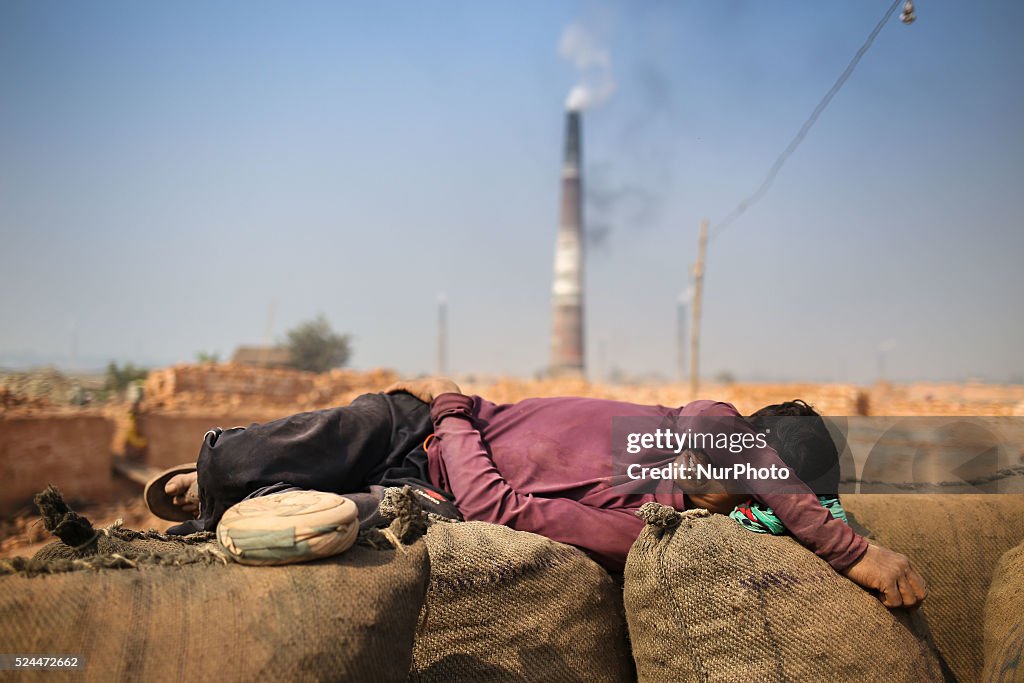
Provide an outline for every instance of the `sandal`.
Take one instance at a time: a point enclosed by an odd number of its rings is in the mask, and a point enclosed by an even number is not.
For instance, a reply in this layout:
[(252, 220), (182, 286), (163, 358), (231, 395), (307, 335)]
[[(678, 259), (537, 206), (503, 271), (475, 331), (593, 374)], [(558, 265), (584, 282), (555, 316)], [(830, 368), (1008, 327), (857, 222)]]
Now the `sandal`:
[[(196, 462), (179, 465), (165, 470), (148, 482), (144, 490), (144, 500), (151, 513), (164, 520), (183, 522), (195, 518), (173, 502), (173, 497), (165, 492), (165, 487), (170, 479), (178, 475), (197, 471)], [(193, 494), (192, 488), (198, 489), (197, 484), (193, 486), (186, 495)]]

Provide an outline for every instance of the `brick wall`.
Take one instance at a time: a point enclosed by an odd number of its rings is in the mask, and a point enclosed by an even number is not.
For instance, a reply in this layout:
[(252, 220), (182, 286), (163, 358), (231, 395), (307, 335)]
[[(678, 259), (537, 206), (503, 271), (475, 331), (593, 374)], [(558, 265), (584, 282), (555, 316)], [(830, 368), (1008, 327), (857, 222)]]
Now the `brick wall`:
[(338, 369), (320, 375), (292, 370), (258, 368), (234, 364), (206, 364), (202, 365), (182, 365), (151, 372), (147, 378), (144, 391), (146, 410), (192, 410), (196, 408), (221, 410), (230, 413), (245, 412), (254, 407), (287, 407), (291, 413), (343, 404), (362, 393), (380, 391), (397, 379), (395, 372), (384, 370), (358, 371)]
[(296, 403), (300, 397), (313, 391), (315, 374), (295, 371), (254, 368), (240, 365), (225, 364), (221, 365), (181, 365), (153, 372), (147, 377), (144, 390), (147, 405), (157, 407), (180, 405), (212, 405), (243, 406), (248, 403), (269, 404), (283, 404)]
[(186, 415), (171, 413), (153, 413), (140, 415), (138, 422), (139, 431), (147, 439), (146, 463), (159, 468), (165, 468), (188, 462), (194, 462), (198, 456), (204, 435), (210, 429), (214, 427), (230, 428), (238, 425), (247, 426), (254, 422), (266, 422), (286, 415), (288, 413), (262, 412), (253, 412), (223, 413), (212, 412), (204, 414), (194, 413)]
[(32, 496), (51, 483), (57, 485), (68, 499), (106, 501), (112, 493), (112, 458), (110, 448), (114, 428), (113, 423), (102, 415), (77, 413), (67, 415), (21, 416), (0, 416), (0, 514), (8, 514), (31, 502)]
[(961, 384), (932, 384), (920, 383), (908, 385), (876, 384), (871, 390), (872, 414), (900, 416), (921, 416), (936, 415), (955, 416), (962, 415), (1001, 416), (1024, 415), (1024, 385), (991, 385), (973, 382)]

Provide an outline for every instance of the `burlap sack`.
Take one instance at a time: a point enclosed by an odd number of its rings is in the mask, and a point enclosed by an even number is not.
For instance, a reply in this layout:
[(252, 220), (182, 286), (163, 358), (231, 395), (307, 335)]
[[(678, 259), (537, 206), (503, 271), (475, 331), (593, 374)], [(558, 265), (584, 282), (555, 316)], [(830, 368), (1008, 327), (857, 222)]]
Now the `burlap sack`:
[(48, 653), (84, 656), (84, 680), (196, 681), (311, 680), (404, 681), (410, 662), (416, 620), (424, 596), (429, 567), (423, 542), (399, 551), (354, 547), (341, 556), (306, 564), (277, 567), (220, 566), (193, 564), (181, 567), (143, 565), (135, 569), (84, 571), (26, 577), (22, 573), (0, 577), (0, 651), (8, 653)]
[(0, 573), (22, 573), (27, 575), (107, 568), (129, 568), (144, 564), (180, 566), (195, 563), (227, 564), (227, 557), (216, 545), (213, 533), (201, 533), (188, 536), (169, 536), (152, 530), (140, 531), (125, 528), (117, 524), (104, 528), (94, 528), (89, 520), (83, 517), (67, 506), (59, 490), (51, 486), (34, 498), (46, 529), (60, 539), (43, 547), (30, 559), (17, 557), (0, 560)]
[(625, 574), (625, 608), (640, 681), (884, 681), (888, 683), (942, 680), (939, 665), (925, 643), (875, 598), (845, 578), (791, 538), (750, 533), (728, 517), (695, 510), (682, 513), (651, 502), (640, 509), (648, 523), (629, 553)]
[(431, 561), (431, 580), (415, 642), (410, 680), (425, 682), (528, 681), (532, 682), (605, 681), (618, 683), (634, 679), (628, 646), (620, 592), (606, 572), (579, 550), (536, 535), (480, 522), (434, 523), (425, 538)]
[[(367, 536), (362, 543), (336, 557), (303, 564), (277, 567), (246, 567), (229, 561), (223, 555), (205, 554), (209, 561), (192, 561), (196, 556), (179, 552), (184, 543), (146, 538), (129, 539), (101, 534), (99, 542), (116, 553), (86, 555), (57, 543), (31, 561), (3, 561), (0, 579), (0, 652), (83, 656), (84, 670), (18, 672), (18, 680), (153, 681), (351, 680), (356, 681), (404, 681), (408, 675), (416, 624), (429, 577), (429, 558), (422, 540), (393, 549), (381, 535)], [(408, 542), (411, 524), (403, 518), (386, 531), (387, 537)], [(191, 544), (215, 549), (217, 543)]]
[(986, 601), (984, 628), (984, 670), (981, 680), (993, 683), (1024, 683), (1024, 542), (1003, 555), (997, 566)]
[(984, 604), (996, 565), (1002, 555), (1024, 539), (1024, 494), (861, 494), (842, 497), (846, 509), (871, 531), (881, 544), (906, 555), (928, 583), (928, 596), (921, 610), (927, 618), (937, 649), (958, 679), (965, 683), (981, 680), (984, 657), (983, 640)]

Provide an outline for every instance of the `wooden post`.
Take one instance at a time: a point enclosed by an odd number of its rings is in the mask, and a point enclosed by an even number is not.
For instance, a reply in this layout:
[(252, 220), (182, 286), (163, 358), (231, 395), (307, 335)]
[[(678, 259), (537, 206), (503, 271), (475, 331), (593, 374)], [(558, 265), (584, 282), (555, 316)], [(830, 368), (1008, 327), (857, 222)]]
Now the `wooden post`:
[(697, 259), (693, 268), (693, 278), (694, 288), (692, 304), (692, 318), (690, 344), (690, 362), (689, 366), (690, 378), (691, 400), (697, 400), (700, 385), (699, 366), (699, 354), (700, 324), (703, 288), (704, 266), (708, 232), (708, 219), (702, 219), (700, 228)]

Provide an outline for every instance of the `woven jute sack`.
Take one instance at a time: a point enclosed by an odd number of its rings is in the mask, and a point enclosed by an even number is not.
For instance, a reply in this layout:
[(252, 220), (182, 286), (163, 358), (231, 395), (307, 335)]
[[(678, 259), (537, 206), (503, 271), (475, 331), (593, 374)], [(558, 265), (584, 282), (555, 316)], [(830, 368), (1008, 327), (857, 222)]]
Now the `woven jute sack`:
[(87, 555), (62, 543), (51, 546), (43, 557), (0, 563), (0, 652), (71, 655), (84, 658), (84, 668), (54, 676), (54, 671), (25, 672), (25, 679), (105, 681), (203, 681), (300, 680), (405, 681), (410, 667), (413, 639), (429, 576), (429, 560), (423, 540), (411, 541), (396, 519), (386, 536), (370, 535), (340, 556), (296, 565), (268, 567), (244, 567), (215, 552), (216, 543), (192, 544), (209, 550), (200, 554), (179, 553), (181, 543), (101, 535), (104, 547), (114, 542), (115, 553)]
[(1024, 683), (1024, 542), (1004, 554), (998, 564), (986, 599), (984, 629), (984, 671), (981, 679), (987, 683)]
[(126, 528), (117, 523), (105, 528), (95, 529), (90, 521), (73, 510), (66, 504), (59, 490), (51, 486), (34, 498), (46, 529), (59, 539), (44, 546), (30, 559), (16, 557), (0, 561), (0, 573), (22, 573), (28, 575), (105, 568), (131, 568), (139, 564), (172, 565), (177, 566), (196, 563), (226, 564), (227, 558), (217, 546), (212, 533), (200, 533), (189, 536), (169, 536), (152, 530), (140, 531)]
[(625, 608), (640, 681), (884, 681), (888, 683), (942, 680), (940, 667), (926, 642), (908, 627), (909, 615), (892, 613), (877, 599), (834, 571), (828, 564), (790, 538), (750, 533), (728, 517), (695, 510), (682, 513), (651, 502), (639, 511), (648, 523), (629, 552), (625, 574)]
[(263, 680), (314, 680), (403, 681), (409, 668), (416, 620), (424, 596), (429, 567), (423, 542), (399, 551), (356, 547), (337, 557), (306, 564), (277, 567), (220, 566), (195, 564), (180, 566), (141, 565), (135, 569), (108, 569), (28, 576), (17, 574), (0, 577), (0, 651), (11, 653), (57, 653), (84, 657), (84, 680), (102, 681)]
[(431, 580), (416, 636), (410, 680), (423, 682), (494, 681), (565, 682), (573, 681), (618, 682), (634, 680), (622, 609), (621, 592), (606, 572), (578, 549), (536, 535), (482, 522), (433, 523), (425, 537), (431, 563)]
[(984, 658), (983, 624), (985, 603), (996, 565), (1003, 554), (1024, 540), (1024, 494), (860, 494), (843, 496), (844, 507), (869, 529), (881, 544), (906, 555), (928, 584), (928, 596), (921, 610), (926, 617), (939, 652), (958, 680), (967, 683), (981, 680)]

